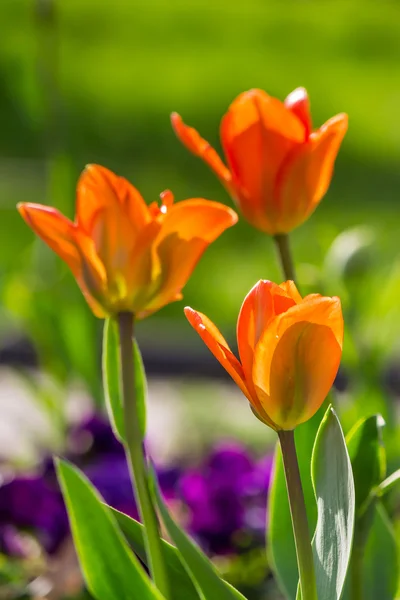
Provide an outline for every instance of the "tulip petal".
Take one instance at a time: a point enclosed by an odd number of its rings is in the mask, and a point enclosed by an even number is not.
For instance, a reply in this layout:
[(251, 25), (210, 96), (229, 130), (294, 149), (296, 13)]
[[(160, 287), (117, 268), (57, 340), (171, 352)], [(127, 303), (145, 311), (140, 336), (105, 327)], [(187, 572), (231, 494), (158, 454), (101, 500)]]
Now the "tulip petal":
[[(133, 260), (137, 266), (130, 280), (130, 285), (138, 289), (142, 288), (135, 300), (134, 304), (138, 313), (138, 317), (150, 314), (170, 302), (181, 299), (181, 291), (186, 284), (197, 263), (208, 246), (212, 242), (227, 228), (236, 223), (238, 215), (231, 209), (222, 204), (201, 199), (191, 199), (174, 204), (168, 203), (167, 211), (159, 226), (158, 235), (152, 235), (152, 240), (147, 245), (147, 249), (144, 253), (135, 245)], [(143, 236), (143, 245), (146, 245), (146, 236)], [(146, 308), (142, 311), (139, 307), (145, 304)]]
[(293, 151), (284, 162), (277, 178), (275, 193), (279, 200), (280, 212), (281, 216), (279, 226), (280, 233), (288, 232), (306, 220), (314, 210), (328, 189), (332, 178), (334, 164), (340, 145), (347, 130), (347, 115), (341, 114), (331, 119), (317, 131), (311, 134), (307, 143)]
[(230, 349), (225, 339), (213, 323), (203, 314), (194, 310), (187, 306), (184, 311), (189, 322), (199, 335), (209, 349), (232, 378), (250, 402), (253, 403), (252, 398), (246, 384), (243, 370), (241, 365)]
[(184, 240), (189, 240), (196, 237), (201, 239), (208, 244), (214, 241), (223, 231), (237, 222), (238, 218), (237, 214), (231, 209), (223, 204), (202, 199), (189, 199), (178, 203), (169, 208), (165, 217), (160, 234), (160, 242), (173, 233), (178, 233), (180, 238)]
[(274, 422), (282, 429), (291, 429), (312, 417), (324, 400), (332, 385), (338, 369), (341, 357), (343, 336), (343, 321), (339, 299), (318, 297), (294, 306), (276, 318), (264, 333), (256, 347), (253, 371), (253, 382), (262, 406)]
[(124, 213), (132, 228), (132, 235), (135, 236), (151, 219), (147, 205), (136, 188), (125, 179), (118, 176), (108, 169), (98, 165), (88, 165), (80, 176), (77, 187), (77, 220), (80, 227), (90, 235), (92, 231), (94, 219), (97, 213), (107, 209)]
[(186, 284), (197, 263), (208, 246), (214, 240), (228, 227), (232, 226), (237, 220), (237, 215), (233, 210), (219, 203), (198, 199), (191, 199), (170, 206), (161, 225), (158, 237), (153, 246), (156, 257), (158, 270), (153, 272), (150, 296), (147, 296), (146, 315), (157, 310), (169, 302), (181, 299), (181, 291)]
[(237, 325), (237, 337), (239, 354), (242, 366), (248, 382), (252, 382), (252, 374), (254, 354), (255, 347), (271, 320), (295, 304), (294, 300), (279, 285), (267, 280), (260, 280), (250, 291), (247, 295), (242, 305), (239, 315)]
[(306, 89), (302, 87), (297, 88), (288, 95), (284, 102), (284, 104), (291, 112), (297, 116), (304, 125), (306, 133), (306, 140), (312, 130), (312, 123), (309, 98)]
[[(161, 267), (156, 280), (155, 278), (152, 288), (152, 297), (146, 302), (145, 317), (169, 303), (182, 299), (181, 291), (186, 284), (196, 265), (208, 244), (199, 238), (195, 238), (188, 240), (180, 238), (178, 233), (172, 233), (161, 242), (156, 251), (158, 263)], [(141, 318), (140, 312), (138, 317)]]
[(310, 135), (310, 140), (312, 148), (311, 153), (312, 156), (309, 163), (309, 185), (313, 195), (313, 208), (322, 199), (329, 187), (333, 171), (334, 164), (341, 144), (348, 127), (348, 118), (346, 114), (340, 114), (326, 122), (319, 130)]
[(229, 184), (231, 180), (231, 174), (229, 170), (225, 165), (214, 148), (213, 149), (205, 139), (203, 139), (195, 129), (190, 127), (185, 124), (179, 114), (175, 113), (171, 113), (171, 122), (175, 132), (180, 141), (187, 147), (189, 151), (203, 159), (222, 181), (225, 184)]
[(72, 222), (55, 209), (37, 204), (25, 203), (18, 205), (18, 210), (27, 223), (42, 240), (67, 263), (78, 283), (88, 303), (96, 316), (104, 317), (106, 313), (101, 304), (93, 295), (95, 285), (96, 289), (100, 289), (104, 278), (104, 270), (94, 254), (93, 249), (89, 248), (91, 241), (87, 239)]
[(233, 178), (233, 183), (237, 191), (237, 200), (245, 217), (254, 225), (274, 234), (273, 225), (275, 218), (275, 208), (273, 200), (276, 176), (282, 163), (289, 153), (305, 140), (305, 126), (283, 103), (260, 90), (252, 90), (240, 95), (231, 105), (221, 124), (221, 141)]
[(86, 300), (93, 312), (97, 317), (102, 318), (109, 316), (109, 311), (106, 305), (110, 305), (112, 296), (115, 292), (107, 279), (107, 274), (104, 266), (97, 254), (94, 241), (84, 232), (77, 227), (76, 234), (76, 243), (81, 259), (81, 268), (79, 272), (75, 274), (77, 282)]
[(57, 210), (53, 208), (39, 204), (27, 203), (22, 203), (18, 205), (19, 212), (26, 222), (43, 241), (66, 262), (75, 275), (80, 271), (81, 265), (81, 260), (79, 252), (76, 245), (75, 234), (76, 229), (74, 224)]
[(128, 262), (137, 238), (151, 220), (149, 211), (140, 194), (130, 183), (103, 167), (96, 165), (88, 165), (82, 174), (78, 183), (77, 192), (77, 218), (80, 229), (84, 231), (93, 239), (96, 251), (106, 269), (110, 295), (117, 297), (125, 295), (121, 285), (130, 266)]
[(303, 299), (298, 291), (296, 286), (294, 282), (290, 280), (287, 281), (282, 283), (278, 286), (282, 289), (293, 299), (296, 304), (300, 303)]

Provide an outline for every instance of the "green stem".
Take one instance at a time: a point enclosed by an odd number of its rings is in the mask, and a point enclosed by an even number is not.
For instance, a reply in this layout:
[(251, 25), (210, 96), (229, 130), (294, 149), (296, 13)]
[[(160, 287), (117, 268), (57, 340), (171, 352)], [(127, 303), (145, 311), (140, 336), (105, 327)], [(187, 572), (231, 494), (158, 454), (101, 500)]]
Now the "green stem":
[(316, 585), (314, 565), (307, 515), (295, 445), (294, 435), (294, 431), (279, 431), (278, 434), (281, 446), (290, 508), (295, 542), (302, 600), (318, 600)]
[(296, 275), (293, 261), (290, 249), (289, 240), (288, 234), (275, 234), (274, 239), (277, 249), (282, 269), (284, 276), (287, 280), (293, 280), (296, 284)]
[(150, 572), (157, 587), (166, 599), (170, 597), (167, 577), (163, 558), (157, 517), (151, 498), (148, 484), (146, 464), (143, 449), (143, 442), (139, 424), (138, 413), (135, 396), (135, 387), (133, 363), (134, 314), (127, 312), (123, 312), (118, 315), (118, 320), (120, 347), (125, 435), (125, 449), (130, 470), (131, 479), (141, 518), (146, 534), (146, 550)]

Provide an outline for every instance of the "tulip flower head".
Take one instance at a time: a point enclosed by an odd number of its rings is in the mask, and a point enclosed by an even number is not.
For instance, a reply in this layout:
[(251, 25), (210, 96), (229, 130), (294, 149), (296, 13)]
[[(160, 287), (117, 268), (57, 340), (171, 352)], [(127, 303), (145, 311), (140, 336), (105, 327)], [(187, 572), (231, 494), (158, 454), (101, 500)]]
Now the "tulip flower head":
[(276, 431), (293, 429), (313, 416), (326, 398), (337, 373), (342, 353), (343, 331), (343, 320), (340, 301), (337, 297), (324, 297), (318, 294), (309, 295), (302, 299), (293, 282), (288, 281), (279, 285), (262, 279), (252, 289), (244, 300), (237, 322), (237, 340), (240, 362), (233, 353), (224, 338), (212, 322), (204, 315), (189, 308), (184, 309), (190, 323), (242, 391), (249, 401), (253, 412), (264, 422)]
[(228, 166), (225, 165), (215, 150), (192, 128), (186, 126), (178, 114), (173, 113), (171, 117), (173, 126), (178, 137), (192, 153), (202, 158), (214, 171), (240, 209), (244, 217), (255, 227), (271, 235), (288, 233), (306, 220), (315, 209), (329, 188), (335, 160), (341, 143), (347, 129), (347, 115), (340, 114), (330, 119), (318, 129), (313, 130), (308, 96), (305, 88), (297, 88), (282, 102), (259, 89), (253, 89), (238, 96), (231, 105), (222, 120), (220, 130), (221, 142)]
[(237, 217), (236, 213), (222, 204), (201, 199), (189, 199), (173, 205), (173, 195), (168, 190), (161, 195), (161, 207), (154, 203), (147, 206), (137, 189), (126, 180), (101, 166), (89, 165), (81, 175), (77, 188), (76, 219), (72, 222), (55, 209), (37, 204), (23, 203), (18, 206), (19, 212), (28, 224), (69, 266), (95, 316), (104, 317), (125, 311), (134, 312), (137, 318), (143, 318), (169, 303), (182, 298), (181, 292), (203, 252), (224, 230), (236, 223)]

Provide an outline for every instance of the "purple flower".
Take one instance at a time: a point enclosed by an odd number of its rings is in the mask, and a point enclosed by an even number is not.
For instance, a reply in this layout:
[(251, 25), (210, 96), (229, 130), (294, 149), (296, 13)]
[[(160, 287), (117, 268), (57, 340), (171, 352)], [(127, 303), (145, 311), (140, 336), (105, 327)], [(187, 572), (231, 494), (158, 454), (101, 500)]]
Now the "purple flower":
[(103, 497), (106, 503), (120, 511), (125, 513), (138, 520), (138, 513), (134, 499), (129, 473), (125, 457), (116, 457), (110, 456), (93, 463), (84, 469), (84, 472)]
[(27, 558), (29, 555), (29, 545), (14, 525), (0, 525), (0, 553), (8, 555), (17, 558)]
[(93, 457), (97, 459), (105, 455), (111, 455), (124, 456), (124, 451), (120, 442), (116, 439), (108, 422), (105, 418), (99, 415), (94, 414), (86, 417), (83, 422), (73, 428), (69, 435), (68, 447), (70, 448), (69, 457), (72, 461), (77, 462), (83, 460), (86, 462)]
[(213, 553), (227, 553), (235, 550), (235, 539), (240, 531), (247, 529), (257, 537), (265, 528), (267, 495), (272, 462), (271, 459), (254, 462), (245, 448), (237, 444), (228, 443), (219, 445), (199, 468), (187, 472), (181, 477), (180, 488), (181, 497), (188, 508), (188, 529), (207, 551)]
[[(223, 554), (241, 551), (240, 532), (246, 532), (246, 537), (253, 546), (263, 544), (266, 521), (267, 495), (272, 467), (272, 456), (255, 461), (244, 447), (236, 443), (224, 443), (218, 445), (197, 468), (182, 469), (178, 464), (156, 468), (160, 485), (166, 502), (182, 501), (188, 531), (198, 540), (206, 552)], [(45, 459), (42, 474), (18, 476), (0, 486), (0, 550), (15, 555), (23, 551), (18, 531), (27, 530), (34, 533), (45, 550), (50, 553), (56, 552), (69, 532), (68, 519), (51, 460)], [(107, 504), (138, 520), (138, 515), (123, 448), (115, 439), (108, 423), (102, 417), (92, 416), (71, 431), (67, 458), (79, 466), (98, 490)]]
[(68, 523), (60, 491), (55, 488), (40, 475), (33, 475), (14, 478), (0, 487), (0, 525), (13, 525), (23, 530), (35, 532), (44, 548), (50, 553), (57, 549), (59, 544), (65, 537), (68, 531)]

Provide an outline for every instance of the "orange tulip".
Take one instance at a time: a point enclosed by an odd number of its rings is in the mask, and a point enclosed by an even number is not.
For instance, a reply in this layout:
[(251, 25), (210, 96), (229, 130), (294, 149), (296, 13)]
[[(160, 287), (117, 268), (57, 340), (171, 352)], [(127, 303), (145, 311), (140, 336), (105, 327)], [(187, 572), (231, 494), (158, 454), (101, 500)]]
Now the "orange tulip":
[(337, 373), (342, 353), (343, 323), (340, 300), (336, 297), (331, 298), (313, 294), (302, 299), (294, 283), (290, 281), (278, 285), (269, 281), (261, 280), (252, 289), (244, 300), (237, 322), (237, 339), (240, 362), (234, 355), (220, 332), (206, 316), (189, 308), (184, 309), (190, 323), (242, 391), (249, 401), (252, 409), (260, 419), (275, 430), (291, 430), (312, 417), (326, 398)]
[(101, 166), (89, 165), (81, 175), (77, 188), (76, 220), (72, 222), (55, 209), (37, 204), (23, 203), (18, 206), (19, 212), (28, 224), (69, 266), (95, 316), (103, 317), (125, 311), (133, 312), (139, 318), (143, 318), (169, 303), (182, 298), (181, 291), (206, 248), (226, 229), (237, 222), (237, 214), (222, 204), (201, 199), (189, 199), (173, 205), (173, 194), (168, 191), (161, 193), (161, 207), (154, 203), (148, 207), (137, 189), (127, 181)]
[(228, 167), (223, 162), (215, 150), (192, 128), (185, 125), (178, 114), (173, 113), (171, 117), (173, 126), (178, 137), (192, 153), (202, 158), (217, 175), (247, 220), (254, 226), (271, 235), (288, 233), (306, 220), (315, 209), (327, 191), (332, 177), (334, 163), (341, 143), (347, 129), (347, 115), (340, 114), (332, 118), (317, 130), (312, 130), (309, 100), (305, 89), (297, 88), (282, 102), (261, 90), (255, 89), (241, 94), (233, 102), (222, 120), (220, 129), (221, 141)]

